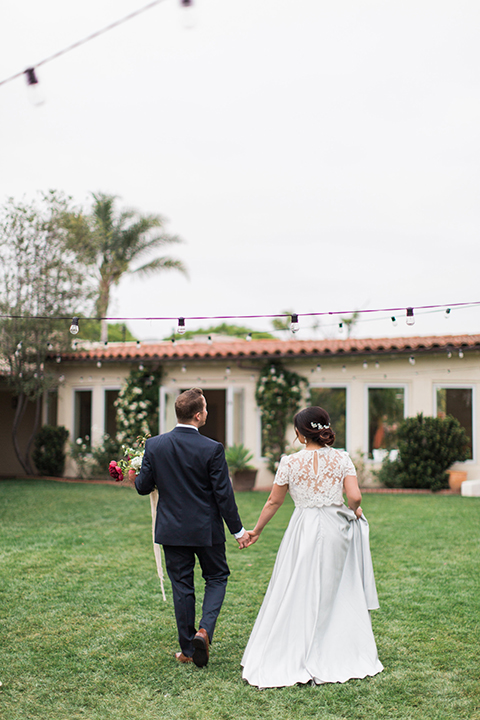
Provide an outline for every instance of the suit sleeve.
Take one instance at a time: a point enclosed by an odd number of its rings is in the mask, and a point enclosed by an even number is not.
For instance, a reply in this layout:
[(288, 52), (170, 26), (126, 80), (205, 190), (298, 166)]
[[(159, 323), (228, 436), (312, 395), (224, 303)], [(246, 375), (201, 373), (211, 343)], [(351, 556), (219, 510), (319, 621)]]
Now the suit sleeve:
[(232, 486), (230, 479), (223, 446), (219, 442), (209, 462), (209, 473), (212, 485), (214, 496), (223, 518), (229, 530), (233, 535), (242, 529), (242, 523), (238, 511)]
[(135, 488), (140, 495), (147, 495), (155, 489), (156, 485), (154, 481), (148, 446), (146, 446), (139, 475), (135, 478)]

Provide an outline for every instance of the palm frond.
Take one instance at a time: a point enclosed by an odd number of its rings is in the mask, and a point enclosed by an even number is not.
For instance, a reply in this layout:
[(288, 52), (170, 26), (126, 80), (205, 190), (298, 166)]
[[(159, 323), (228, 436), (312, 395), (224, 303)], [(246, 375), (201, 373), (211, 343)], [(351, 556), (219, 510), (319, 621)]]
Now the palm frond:
[(167, 257), (159, 257), (131, 271), (133, 273), (137, 273), (146, 276), (162, 270), (168, 270), (172, 269), (183, 273), (188, 279), (188, 271), (182, 261)]

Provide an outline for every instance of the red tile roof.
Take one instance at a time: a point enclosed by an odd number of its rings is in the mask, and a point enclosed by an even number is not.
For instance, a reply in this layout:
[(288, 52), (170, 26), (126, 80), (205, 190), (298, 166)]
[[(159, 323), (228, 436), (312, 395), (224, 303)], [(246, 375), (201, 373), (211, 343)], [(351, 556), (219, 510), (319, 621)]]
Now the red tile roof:
[(480, 350), (480, 335), (460, 335), (456, 336), (441, 336), (394, 338), (300, 340), (296, 339), (282, 340), (253, 340), (239, 339), (211, 341), (185, 340), (177, 341), (174, 345), (170, 340), (150, 343), (110, 343), (106, 345), (99, 343), (62, 355), (63, 361), (129, 361), (152, 360), (173, 361), (231, 359), (266, 359), (304, 357), (323, 357), (382, 354), (390, 354), (414, 352), (433, 353), (450, 349), (473, 349)]

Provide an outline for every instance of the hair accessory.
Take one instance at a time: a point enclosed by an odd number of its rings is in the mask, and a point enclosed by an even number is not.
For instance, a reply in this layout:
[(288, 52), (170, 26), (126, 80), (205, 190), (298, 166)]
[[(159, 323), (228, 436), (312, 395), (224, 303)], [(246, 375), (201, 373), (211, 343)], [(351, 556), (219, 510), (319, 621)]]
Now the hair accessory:
[(325, 425), (323, 425), (319, 423), (311, 422), (310, 424), (312, 428), (317, 429), (326, 429), (330, 428), (330, 426), (329, 424)]

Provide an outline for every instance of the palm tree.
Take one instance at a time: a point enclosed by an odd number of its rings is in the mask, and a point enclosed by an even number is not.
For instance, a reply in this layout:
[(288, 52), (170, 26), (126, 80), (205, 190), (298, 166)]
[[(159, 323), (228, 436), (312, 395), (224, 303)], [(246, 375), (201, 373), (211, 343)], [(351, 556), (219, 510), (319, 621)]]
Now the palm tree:
[[(101, 193), (93, 194), (94, 205), (90, 216), (77, 216), (74, 223), (70, 223), (71, 237), (75, 244), (75, 248), (81, 259), (88, 265), (96, 266), (98, 286), (96, 305), (97, 315), (102, 318), (107, 316), (112, 285), (117, 285), (124, 273), (137, 273), (141, 275), (147, 275), (164, 270), (177, 270), (187, 275), (186, 269), (181, 261), (167, 256), (156, 257), (137, 267), (131, 267), (139, 260), (144, 258), (165, 245), (182, 242), (179, 237), (167, 234), (163, 231), (165, 220), (161, 215), (142, 215), (134, 209), (116, 211), (117, 196)], [(107, 341), (107, 321), (101, 320), (101, 341)]]

